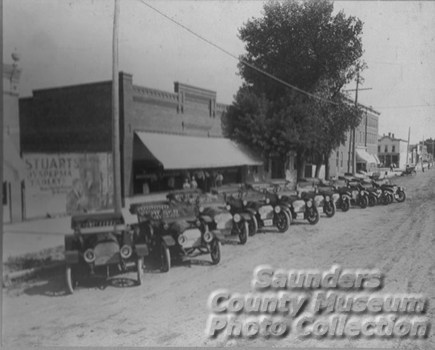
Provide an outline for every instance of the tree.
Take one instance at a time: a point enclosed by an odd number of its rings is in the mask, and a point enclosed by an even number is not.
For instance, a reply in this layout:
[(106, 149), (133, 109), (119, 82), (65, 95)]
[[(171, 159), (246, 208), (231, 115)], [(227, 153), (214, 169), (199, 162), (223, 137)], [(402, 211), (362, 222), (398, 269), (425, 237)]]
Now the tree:
[[(354, 17), (347, 17), (342, 11), (333, 16), (333, 4), (327, 0), (298, 2), (292, 1), (278, 2), (274, 1), (264, 5), (264, 17), (250, 19), (239, 31), (241, 40), (245, 42), (246, 53), (240, 57), (239, 70), (244, 82), (238, 92), (223, 121), (223, 129), (226, 136), (246, 144), (260, 152), (267, 158), (273, 155), (287, 160), (290, 151), (297, 151), (298, 176), (301, 177), (305, 155), (313, 151), (324, 156), (344, 141), (345, 133), (349, 128), (358, 123), (359, 113), (341, 99), (340, 89), (354, 77), (358, 68), (362, 69), (363, 65), (359, 60), (363, 53), (361, 40), (362, 22)], [(254, 66), (298, 88), (324, 98), (322, 102), (287, 86), (252, 68)]]

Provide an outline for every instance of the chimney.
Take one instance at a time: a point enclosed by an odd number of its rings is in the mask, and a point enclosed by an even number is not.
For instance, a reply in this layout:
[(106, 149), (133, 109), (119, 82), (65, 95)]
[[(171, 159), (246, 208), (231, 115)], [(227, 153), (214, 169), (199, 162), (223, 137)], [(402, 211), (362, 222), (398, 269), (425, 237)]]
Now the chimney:
[(389, 131), (388, 136), (391, 137), (391, 133)]
[(392, 137), (394, 140), (394, 134), (393, 132)]

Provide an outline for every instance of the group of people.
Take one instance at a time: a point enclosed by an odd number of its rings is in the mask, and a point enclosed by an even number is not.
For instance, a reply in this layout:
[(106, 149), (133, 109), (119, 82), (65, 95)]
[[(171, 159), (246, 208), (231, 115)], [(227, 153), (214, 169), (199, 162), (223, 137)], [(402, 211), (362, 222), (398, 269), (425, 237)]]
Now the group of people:
[(185, 177), (184, 182), (182, 188), (185, 189), (193, 189), (200, 188), (207, 191), (214, 186), (218, 187), (222, 186), (224, 178), (221, 172), (217, 172), (216, 174), (210, 174), (206, 172), (201, 171), (194, 175), (190, 176), (189, 174)]

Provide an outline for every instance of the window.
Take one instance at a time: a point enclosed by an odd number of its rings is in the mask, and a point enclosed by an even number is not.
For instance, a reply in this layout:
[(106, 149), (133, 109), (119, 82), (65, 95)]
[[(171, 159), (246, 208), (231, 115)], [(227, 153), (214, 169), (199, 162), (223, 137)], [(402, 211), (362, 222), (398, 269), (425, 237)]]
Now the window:
[(388, 151), (388, 145), (385, 145), (384, 152), (387, 153)]
[(395, 150), (395, 145), (392, 145), (392, 151), (394, 154)]
[(338, 169), (339, 165), (339, 151), (336, 151), (336, 166)]
[(343, 167), (343, 152), (341, 152), (341, 161), (340, 166)]
[(382, 152), (381, 151), (381, 147), (382, 146), (378, 145), (378, 153)]

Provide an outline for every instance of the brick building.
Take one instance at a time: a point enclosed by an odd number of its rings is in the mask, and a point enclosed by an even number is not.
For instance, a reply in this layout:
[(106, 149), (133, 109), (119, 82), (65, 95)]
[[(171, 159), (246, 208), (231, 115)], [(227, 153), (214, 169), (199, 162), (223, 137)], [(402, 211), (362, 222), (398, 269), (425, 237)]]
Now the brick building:
[[(221, 173), (226, 181), (241, 181), (251, 174), (262, 171), (262, 162), (253, 156), (247, 149), (222, 137), (221, 118), (227, 106), (216, 102), (216, 92), (175, 82), (173, 93), (135, 85), (130, 74), (120, 73), (120, 139), (122, 193), (124, 198), (142, 194), (163, 191), (173, 188), (181, 188), (186, 177), (196, 176), (198, 184), (205, 187), (212, 185), (217, 173)], [(35, 90), (32, 97), (20, 99), (21, 146), (26, 166), (26, 201), (28, 217), (63, 212), (72, 212), (85, 208), (89, 210), (111, 207), (113, 194), (111, 146), (112, 126), (111, 106), (112, 100), (112, 81), (49, 89)]]

